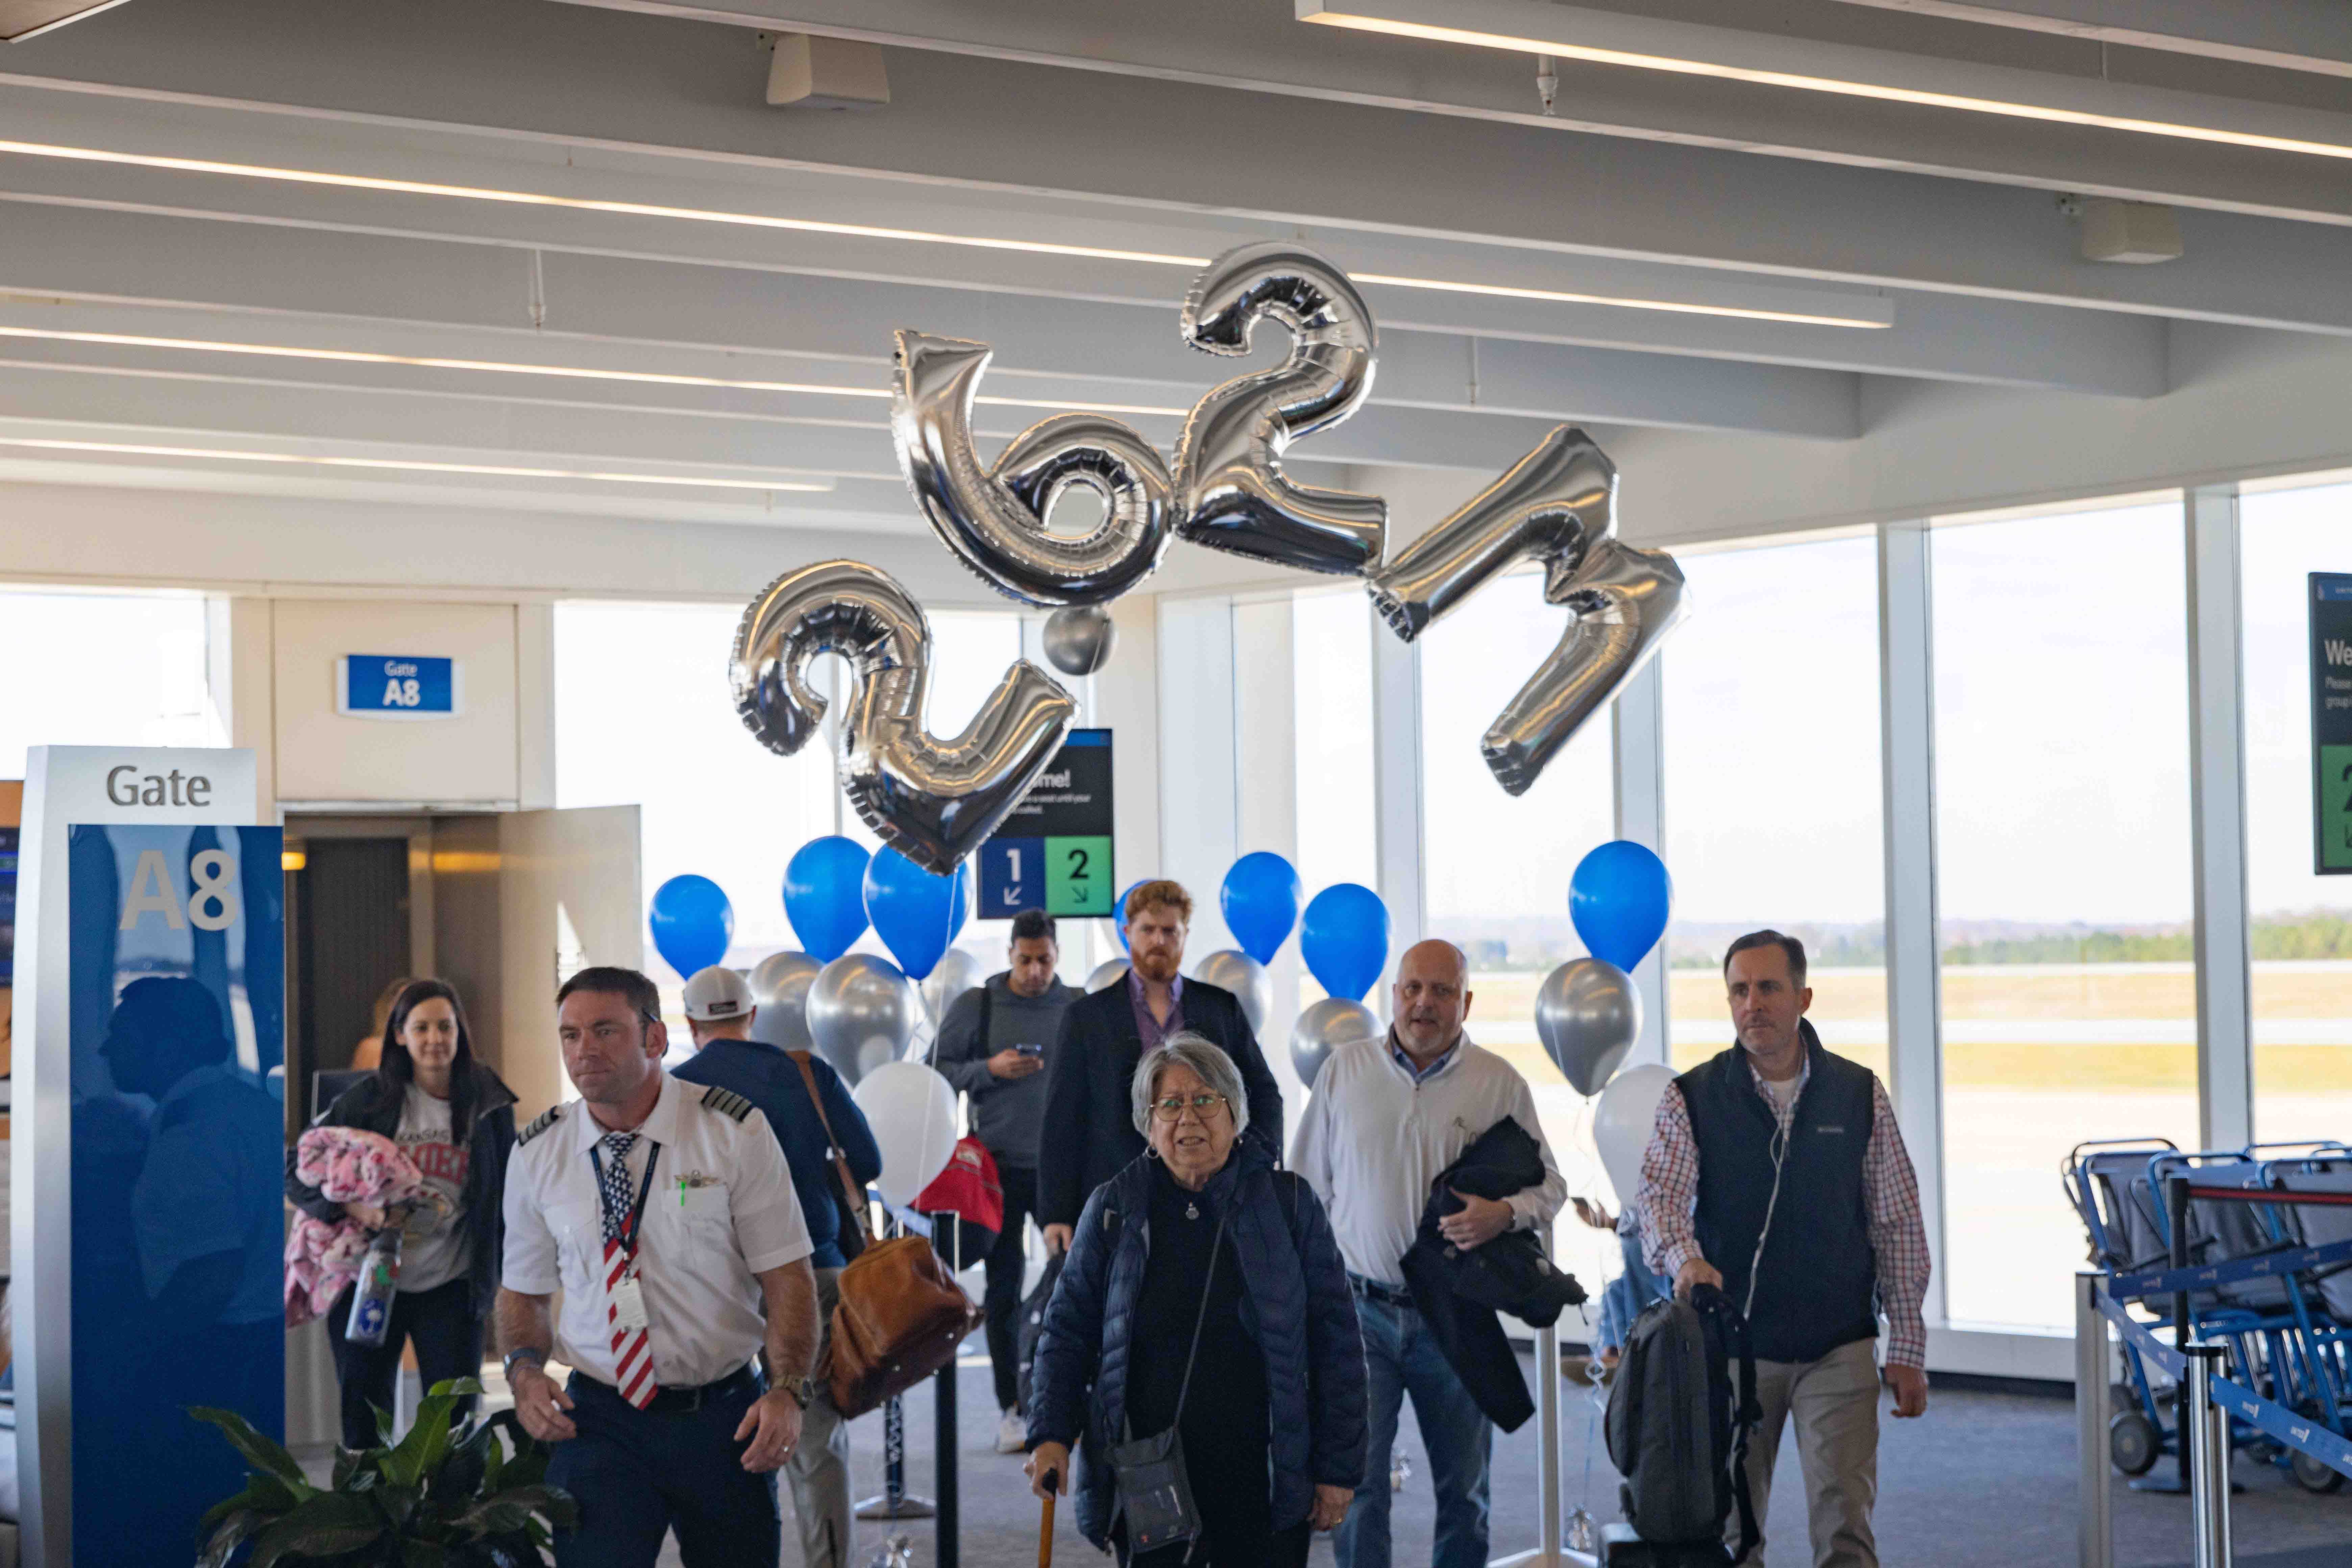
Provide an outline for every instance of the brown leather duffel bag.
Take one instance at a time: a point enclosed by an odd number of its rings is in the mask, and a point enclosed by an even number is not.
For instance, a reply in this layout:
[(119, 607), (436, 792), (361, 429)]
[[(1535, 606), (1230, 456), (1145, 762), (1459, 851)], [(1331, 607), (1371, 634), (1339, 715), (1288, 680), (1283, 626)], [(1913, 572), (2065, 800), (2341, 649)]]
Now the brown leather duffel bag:
[(847, 1418), (863, 1415), (950, 1363), (961, 1342), (979, 1322), (981, 1314), (923, 1237), (907, 1236), (872, 1244), (838, 1276), (839, 1297), (822, 1371), (835, 1407)]

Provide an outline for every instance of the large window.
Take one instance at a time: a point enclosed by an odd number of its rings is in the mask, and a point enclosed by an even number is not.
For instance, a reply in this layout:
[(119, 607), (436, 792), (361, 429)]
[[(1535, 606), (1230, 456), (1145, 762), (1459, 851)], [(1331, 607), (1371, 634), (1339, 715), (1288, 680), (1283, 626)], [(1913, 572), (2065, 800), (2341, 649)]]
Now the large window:
[[(1552, 966), (1585, 952), (1569, 919), (1568, 890), (1574, 867), (1591, 848), (1615, 836), (1611, 714), (1597, 711), (1522, 797), (1506, 795), (1482, 759), (1479, 739), (1510, 699), (1554, 649), (1567, 626), (1567, 611), (1543, 603), (1541, 575), (1529, 572), (1497, 581), (1480, 593), (1475, 605), (1433, 627), (1419, 639), (1427, 934), (1454, 941), (1471, 956), (1474, 1008), (1466, 1028), (1473, 1038), (1508, 1059), (1531, 1084), (1545, 1133), (1572, 1193), (1600, 1195), (1609, 1190), (1591, 1139), (1591, 1103), (1575, 1092), (1542, 1051), (1532, 1025), (1535, 991)], [(1558, 1255), (1589, 1287), (1615, 1274), (1617, 1251), (1613, 1238), (1580, 1226), (1570, 1213), (1554, 1227)]]
[(1932, 535), (1938, 889), (1941, 917), (1947, 1295), (1952, 1321), (2045, 1326), (2068, 1323), (2070, 1277), (2082, 1259), (2083, 1236), (2056, 1184), (2060, 1161), (2079, 1140), (2158, 1134), (2191, 1146), (2197, 1129), (2183, 516), (2175, 500), (2117, 510), (1941, 528)]
[(2308, 573), (2352, 571), (2352, 486), (2338, 485), (2244, 496), (2241, 511), (2249, 896), (2252, 915), (2255, 1135), (2266, 1140), (2344, 1136), (2352, 1114), (2352, 876), (2314, 875)]
[(1663, 648), (1666, 858), (1675, 887), (1674, 922), (1668, 936), (1670, 1043), (1677, 1066), (1692, 1066), (1733, 1043), (1719, 973), (1724, 948), (1738, 934), (1769, 925), (1806, 942), (1815, 997), (1811, 1016), (1827, 1047), (1887, 1074), (1876, 542), (1868, 537), (1689, 555), (1681, 560), (1696, 610)]
[(0, 592), (0, 661), (21, 678), (11, 679), (0, 702), (0, 778), (24, 778), (27, 748), (46, 744), (223, 746), (228, 742), (208, 697), (206, 606), (200, 597), (145, 594)]

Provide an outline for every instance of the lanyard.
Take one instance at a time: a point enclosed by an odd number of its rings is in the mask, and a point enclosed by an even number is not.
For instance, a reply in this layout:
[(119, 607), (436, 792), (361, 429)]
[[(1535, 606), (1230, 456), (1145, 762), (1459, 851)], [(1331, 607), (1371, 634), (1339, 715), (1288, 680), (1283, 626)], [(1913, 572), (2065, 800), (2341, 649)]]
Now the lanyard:
[[(649, 1152), (646, 1169), (620, 1241), (634, 1256), (643, 1216), (646, 1209), (661, 1147), (656, 1142), (647, 1139)], [(597, 1181), (600, 1210), (603, 1203), (604, 1171), (602, 1166), (600, 1144), (591, 1144), (590, 1152)]]

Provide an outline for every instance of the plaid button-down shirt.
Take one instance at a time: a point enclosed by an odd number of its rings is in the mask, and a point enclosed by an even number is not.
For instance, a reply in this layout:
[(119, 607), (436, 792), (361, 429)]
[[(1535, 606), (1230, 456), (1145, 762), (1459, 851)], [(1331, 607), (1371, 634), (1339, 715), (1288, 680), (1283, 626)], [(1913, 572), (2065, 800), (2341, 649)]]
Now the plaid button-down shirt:
[[(1873, 1131), (1864, 1153), (1863, 1177), (1868, 1238), (1874, 1253), (1877, 1295), (1888, 1326), (1886, 1363), (1924, 1368), (1926, 1345), (1923, 1306), (1932, 1267), (1915, 1172), (1884, 1085), (1873, 1075)], [(1639, 1201), (1646, 1223), (1645, 1257), (1651, 1267), (1671, 1280), (1686, 1261), (1703, 1257), (1695, 1237), (1694, 1220), (1699, 1176), (1699, 1153), (1688, 1108), (1677, 1083), (1664, 1091), (1643, 1161)], [(1804, 1079), (1783, 1106), (1764, 1089), (1761, 1078), (1743, 1053), (1757, 1089), (1774, 1111), (1783, 1136), (1790, 1131)]]

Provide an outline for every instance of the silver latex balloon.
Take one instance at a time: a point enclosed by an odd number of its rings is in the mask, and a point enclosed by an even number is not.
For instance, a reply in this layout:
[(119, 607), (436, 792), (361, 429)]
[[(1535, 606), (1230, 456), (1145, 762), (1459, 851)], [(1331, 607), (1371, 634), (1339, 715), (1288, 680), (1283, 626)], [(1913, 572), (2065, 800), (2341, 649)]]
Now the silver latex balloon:
[(1381, 1031), (1374, 1014), (1362, 1004), (1344, 997), (1330, 996), (1321, 999), (1302, 1011), (1294, 1026), (1289, 1043), (1290, 1059), (1301, 1082), (1311, 1089), (1321, 1065), (1336, 1050), (1344, 1045), (1380, 1038)]
[(1011, 812), (1052, 760), (1076, 711), (1076, 701), (1049, 675), (1026, 660), (1015, 661), (961, 733), (943, 741), (929, 734), (923, 719), (931, 647), (927, 620), (919, 605), (889, 575), (862, 563), (832, 560), (785, 573), (750, 604), (739, 626), (729, 669), (737, 709), (752, 733), (775, 752), (792, 755), (816, 731), (828, 704), (807, 682), (808, 666), (820, 653), (840, 654), (849, 664), (853, 680), (841, 729), (839, 775), (845, 794), (869, 828), (929, 872), (945, 876)]
[(1192, 973), (1195, 979), (1235, 994), (1254, 1033), (1262, 1033), (1272, 1006), (1273, 994), (1272, 979), (1264, 967), (1247, 954), (1235, 950), (1221, 950), (1202, 958)]
[(1582, 430), (1562, 426), (1484, 490), (1414, 542), (1367, 581), (1375, 606), (1397, 635), (1409, 641), (1520, 561), (1536, 560), (1546, 568), (1546, 601), (1570, 609), (1574, 617), (1559, 643), (1482, 738), (1482, 752), (1507, 794), (1522, 795), (1574, 732), (1636, 673), (1685, 611), (1684, 577), (1670, 554), (1628, 547), (1613, 537), (1617, 474), (1613, 464)]
[(1116, 633), (1111, 616), (1097, 606), (1071, 606), (1055, 611), (1045, 623), (1042, 644), (1048, 662), (1064, 674), (1083, 678), (1102, 668), (1115, 649)]
[(1130, 970), (1129, 961), (1123, 957), (1108, 959), (1098, 965), (1089, 973), (1085, 984), (1085, 990), (1090, 994), (1123, 983)]
[(851, 952), (824, 966), (808, 991), (805, 1012), (808, 1028), (816, 1050), (853, 1086), (870, 1069), (896, 1058), (913, 1036), (920, 1005), (912, 984), (895, 965), (873, 954)]
[(1180, 330), (1189, 344), (1213, 353), (1235, 357), (1249, 352), (1252, 329), (1262, 316), (1289, 330), (1292, 352), (1281, 367), (1238, 376), (1210, 391), (1186, 417), (1174, 466), (1178, 531), (1183, 538), (1260, 561), (1326, 574), (1353, 574), (1380, 561), (1385, 532), (1387, 504), (1380, 497), (1299, 485), (1282, 472), (1281, 457), (1293, 441), (1346, 420), (1367, 399), (1372, 384), (1377, 335), (1369, 309), (1344, 273), (1321, 258), (1285, 241), (1245, 244), (1212, 261), (1193, 280), (1182, 309)]
[[(977, 385), (992, 354), (990, 345), (902, 330), (897, 332), (891, 426), (899, 464), (919, 509), (950, 551), (985, 582), (1016, 600), (1043, 607), (1100, 604), (1125, 593), (1157, 568), (1171, 538), (1171, 480), (1159, 453), (1130, 427), (1101, 415), (1071, 413), (1046, 419), (1017, 436), (991, 468), (982, 468), (971, 445), (971, 413)], [(1082, 536), (1049, 532), (1046, 523), (1058, 496), (1074, 484), (1097, 491), (1105, 505), (1102, 521)]]
[(809, 954), (793, 950), (772, 954), (752, 969), (748, 978), (757, 1009), (750, 1032), (752, 1039), (783, 1049), (812, 1049), (814, 1044), (807, 1023), (806, 1007), (809, 991), (822, 966)]
[(987, 976), (981, 961), (961, 948), (949, 948), (920, 984), (933, 1029), (946, 1017), (947, 1010), (961, 995), (983, 984)]
[(1544, 1049), (1578, 1093), (1589, 1096), (1601, 1090), (1641, 1035), (1642, 999), (1628, 973), (1601, 959), (1588, 957), (1570, 961), (1555, 968), (1541, 984), (1535, 1002), (1535, 1025)]

